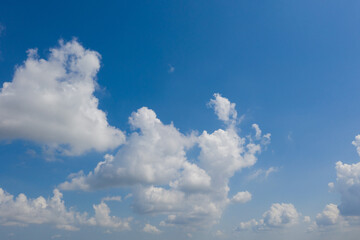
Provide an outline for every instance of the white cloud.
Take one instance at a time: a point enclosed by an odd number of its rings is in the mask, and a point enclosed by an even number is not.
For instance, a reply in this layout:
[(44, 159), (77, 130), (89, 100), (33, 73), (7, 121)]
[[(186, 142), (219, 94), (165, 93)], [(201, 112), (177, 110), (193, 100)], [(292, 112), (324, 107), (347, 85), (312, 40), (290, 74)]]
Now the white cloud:
[(209, 103), (211, 105), (210, 106), (214, 107), (215, 112), (219, 119), (227, 123), (230, 123), (234, 121), (237, 117), (237, 112), (235, 109), (235, 103), (231, 103), (227, 98), (222, 97), (219, 93), (215, 93), (214, 95), (214, 99), (211, 99)]
[(215, 236), (218, 237), (224, 237), (225, 235), (221, 230), (217, 230), (215, 233)]
[(339, 161), (336, 164), (337, 179), (335, 189), (340, 193), (341, 197), (341, 204), (339, 205), (339, 209), (342, 215), (349, 216), (360, 216), (360, 162), (353, 164), (345, 164)]
[(145, 224), (144, 229), (143, 227), (143, 231), (149, 233), (153, 233), (158, 234), (162, 232), (155, 226), (149, 224)]
[(110, 210), (108, 206), (103, 202), (101, 202), (101, 203), (97, 205), (93, 205), (93, 207), (95, 211), (95, 216), (89, 219), (88, 222), (91, 225), (95, 225), (104, 227), (108, 228), (112, 228), (118, 230), (130, 230), (130, 226), (129, 223), (131, 220), (131, 218), (124, 220), (114, 216), (110, 216)]
[(87, 225), (108, 227), (120, 230), (125, 230), (129, 229), (129, 219), (125, 220), (121, 220), (115, 217), (109, 216), (110, 211), (106, 204), (102, 202), (98, 205), (94, 205), (95, 216), (91, 218), (87, 218), (88, 214), (76, 212), (71, 209), (67, 209), (63, 200), (62, 199), (62, 193), (56, 189), (53, 192), (53, 198), (47, 199), (41, 196), (35, 199), (29, 199), (23, 194), (19, 194), (14, 200), (14, 196), (6, 192), (0, 187), (0, 225), (12, 225), (25, 226), (29, 224), (42, 224), (47, 223), (54, 224), (57, 228), (71, 231), (78, 230), (80, 225)]
[(356, 148), (358, 154), (360, 155), (360, 134), (356, 136), (355, 135), (355, 139), (356, 140), (352, 141), (352, 143)]
[(259, 169), (254, 172), (253, 173), (249, 175), (248, 179), (251, 180), (258, 178), (262, 179), (266, 178), (264, 179), (268, 178), (268, 176), (272, 173), (278, 172), (279, 170), (279, 168), (275, 167), (271, 167), (265, 170), (263, 169)]
[(258, 220), (253, 219), (247, 222), (241, 222), (237, 228), (238, 231), (247, 230), (259, 231), (264, 230), (268, 230), (274, 228), (282, 228), (291, 226), (298, 223), (298, 219), (300, 215), (297, 211), (293, 204), (279, 203), (273, 203), (270, 209), (263, 214), (263, 218), (257, 221)]
[(231, 200), (234, 202), (241, 203), (245, 203), (251, 200), (252, 198), (252, 194), (247, 191), (243, 191), (245, 192), (239, 192), (234, 196), (233, 197)]
[(312, 222), (311, 221), (311, 220), (310, 216), (304, 216), (303, 222), (308, 223)]
[[(243, 168), (253, 166), (257, 160), (257, 156), (264, 145), (269, 143), (270, 134), (259, 135), (260, 127), (257, 132), (258, 138), (239, 137), (235, 124), (236, 116), (235, 104), (215, 93), (215, 98), (210, 101), (218, 115), (226, 124), (226, 129), (219, 129), (211, 133), (204, 131), (200, 134), (183, 135), (172, 123), (167, 125), (162, 123), (157, 117), (154, 111), (144, 107), (131, 114), (129, 122), (134, 132), (128, 137), (127, 142), (123, 145), (115, 156), (106, 155), (104, 161), (98, 163), (94, 170), (87, 174), (80, 172), (71, 176), (69, 181), (60, 184), (60, 188), (66, 190), (91, 190), (112, 187), (130, 186), (133, 191), (133, 206), (135, 211), (142, 214), (162, 214), (167, 215), (161, 226), (171, 226), (178, 225), (195, 228), (215, 224), (219, 219), (224, 209), (231, 201), (228, 197), (229, 188), (228, 184), (230, 179), (235, 173)], [(187, 151), (193, 147), (198, 147), (200, 151), (199, 155), (191, 162), (187, 159)], [(244, 201), (249, 199), (249, 195), (244, 196), (240, 195), (233, 199)]]
[(326, 226), (333, 225), (337, 224), (340, 220), (341, 219), (340, 212), (336, 204), (327, 204), (325, 208), (322, 213), (317, 214), (316, 218), (316, 222), (317, 226)]
[(75, 40), (65, 43), (61, 41), (59, 47), (51, 49), (48, 59), (40, 59), (37, 55), (37, 49), (30, 49), (26, 60), (23, 65), (17, 67), (12, 81), (4, 83), (0, 91), (0, 140), (22, 139), (34, 141), (44, 145), (46, 150), (52, 152), (56, 151), (68, 155), (79, 155), (90, 150), (103, 151), (117, 147), (124, 142), (125, 136), (121, 131), (109, 125), (105, 113), (98, 108), (98, 100), (93, 94), (96, 87), (96, 76), (100, 66), (100, 56), (97, 52), (85, 49)]
[(110, 197), (106, 197), (102, 198), (102, 201), (116, 201), (121, 202), (122, 201), (122, 197), (120, 196), (112, 196)]

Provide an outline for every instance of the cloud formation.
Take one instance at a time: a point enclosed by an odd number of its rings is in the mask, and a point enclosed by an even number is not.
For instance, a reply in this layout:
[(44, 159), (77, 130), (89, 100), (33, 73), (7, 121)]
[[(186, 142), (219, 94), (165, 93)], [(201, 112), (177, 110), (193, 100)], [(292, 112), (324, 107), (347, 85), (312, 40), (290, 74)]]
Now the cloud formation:
[(158, 234), (162, 232), (155, 226), (149, 224), (145, 224), (144, 229), (143, 227), (143, 231), (149, 233), (153, 233)]
[(90, 150), (103, 151), (117, 147), (125, 141), (125, 136), (121, 131), (109, 125), (105, 113), (98, 108), (98, 100), (93, 94), (97, 85), (96, 76), (100, 66), (100, 54), (94, 51), (87, 50), (75, 40), (66, 43), (61, 41), (59, 46), (51, 49), (48, 59), (42, 59), (38, 57), (36, 48), (28, 50), (28, 57), (21, 66), (17, 67), (12, 81), (4, 83), (0, 91), (0, 140), (24, 139), (37, 142), (45, 146), (46, 150), (67, 155), (79, 155)]
[(252, 194), (247, 191), (243, 192), (239, 192), (234, 196), (233, 197), (231, 200), (233, 201), (231, 202), (241, 203), (245, 203), (251, 200), (252, 198)]
[(15, 199), (13, 195), (6, 192), (0, 187), (0, 225), (10, 226), (9, 225), (25, 226), (29, 224), (42, 224), (46, 223), (50, 224), (54, 224), (57, 228), (71, 231), (78, 230), (80, 225), (100, 226), (108, 228), (112, 228), (118, 230), (126, 230), (130, 229), (129, 223), (131, 219), (122, 220), (116, 217), (110, 216), (110, 210), (107, 205), (103, 202), (97, 205), (93, 205), (95, 212), (95, 217), (88, 218), (88, 213), (80, 213), (71, 209), (67, 209), (63, 200), (62, 199), (63, 195), (57, 188), (53, 192), (53, 198), (47, 199), (41, 196), (35, 199), (29, 199), (23, 194), (19, 194)]
[(263, 214), (262, 219), (258, 220), (253, 219), (247, 222), (241, 222), (237, 229), (238, 231), (249, 230), (257, 231), (268, 230), (275, 228), (282, 228), (291, 226), (297, 223), (300, 215), (297, 211), (293, 204), (279, 203), (273, 203), (270, 209)]
[[(168, 217), (162, 222), (162, 226), (172, 226), (176, 225), (197, 227), (206, 226), (216, 223), (220, 218), (224, 208), (232, 201), (237, 202), (245, 202), (251, 200), (251, 194), (247, 192), (239, 193), (232, 199), (228, 199), (229, 188), (228, 184), (230, 179), (235, 173), (243, 168), (252, 166), (257, 162), (257, 157), (263, 146), (270, 142), (270, 134), (262, 135), (260, 128), (256, 125), (254, 138), (239, 136), (236, 124), (237, 114), (234, 103), (216, 93), (209, 103), (214, 109), (220, 120), (225, 123), (226, 128), (217, 130), (211, 133), (205, 131), (199, 135), (194, 133), (187, 135), (182, 134), (172, 123), (167, 125), (160, 121), (153, 110), (144, 107), (131, 114), (129, 122), (133, 131), (115, 156), (106, 155), (105, 160), (98, 163), (94, 170), (85, 175), (81, 170), (78, 174), (73, 174), (70, 179), (59, 186), (62, 190), (94, 190), (104, 188), (130, 186), (133, 191), (133, 205), (136, 212), (143, 214), (164, 214)], [(198, 148), (200, 153), (193, 162), (188, 160), (186, 153), (193, 148)]]

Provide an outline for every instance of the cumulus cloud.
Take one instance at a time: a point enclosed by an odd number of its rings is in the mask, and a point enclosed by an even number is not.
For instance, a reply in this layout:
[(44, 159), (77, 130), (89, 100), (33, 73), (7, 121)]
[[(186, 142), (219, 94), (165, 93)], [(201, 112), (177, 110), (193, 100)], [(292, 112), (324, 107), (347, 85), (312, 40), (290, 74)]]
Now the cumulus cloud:
[(345, 164), (339, 161), (336, 164), (337, 179), (336, 184), (336, 190), (340, 193), (341, 197), (341, 203), (339, 206), (340, 211), (342, 215), (351, 216), (360, 216), (360, 203), (359, 205), (360, 199), (360, 162), (353, 164)]
[(157, 234), (162, 232), (155, 226), (149, 224), (145, 224), (144, 228), (143, 229), (144, 232), (150, 233), (154, 233)]
[(245, 203), (251, 200), (252, 198), (252, 194), (247, 191), (243, 191), (245, 192), (239, 192), (234, 196), (233, 197), (231, 200), (233, 201), (231, 202), (241, 203)]
[(0, 91), (0, 140), (24, 139), (37, 142), (44, 145), (45, 149), (52, 152), (56, 151), (66, 155), (79, 155), (90, 150), (103, 151), (117, 147), (124, 142), (125, 136), (121, 131), (109, 125), (105, 113), (98, 108), (98, 99), (93, 95), (96, 87), (96, 76), (100, 66), (100, 53), (86, 49), (75, 40), (66, 43), (61, 41), (59, 46), (51, 49), (48, 59), (42, 59), (38, 57), (36, 48), (28, 50), (28, 56), (22, 65), (17, 67), (12, 81), (4, 83)]
[(270, 209), (263, 214), (262, 219), (258, 220), (253, 219), (247, 222), (241, 222), (237, 229), (238, 231), (249, 230), (258, 231), (265, 230), (269, 230), (275, 228), (281, 228), (288, 227), (297, 223), (298, 223), (298, 219), (300, 215), (297, 211), (293, 204), (279, 203), (273, 203)]
[[(360, 162), (352, 164), (348, 164), (338, 161), (335, 167), (337, 175), (336, 182), (330, 182), (328, 185), (331, 191), (335, 191), (340, 193), (341, 199), (341, 203), (338, 207), (341, 215), (346, 216), (352, 216), (359, 217), (360, 215)], [(356, 148), (359, 154), (360, 144), (360, 135), (357, 135), (352, 143)]]
[(110, 216), (110, 210), (108, 206), (103, 202), (101, 202), (101, 203), (97, 205), (93, 205), (93, 207), (95, 211), (95, 216), (91, 218), (87, 221), (89, 225), (106, 227), (107, 228), (112, 228), (118, 230), (130, 230), (130, 226), (129, 223), (131, 220), (131, 218), (124, 220), (114, 216)]
[(360, 155), (360, 135), (356, 135), (358, 136), (355, 136), (355, 140), (353, 141), (352, 142), (352, 143), (356, 148), (358, 154)]
[(214, 99), (211, 99), (209, 103), (211, 107), (212, 106), (214, 108), (215, 112), (219, 119), (227, 123), (232, 122), (237, 118), (237, 112), (235, 109), (235, 103), (231, 103), (227, 98), (223, 97), (218, 93), (215, 93), (214, 95)]
[(317, 214), (316, 218), (316, 222), (317, 226), (326, 226), (333, 225), (337, 224), (340, 220), (341, 219), (340, 212), (336, 204), (327, 204), (325, 208), (322, 213)]
[(19, 194), (15, 199), (13, 195), (6, 192), (0, 187), (0, 225), (10, 226), (11, 225), (25, 226), (29, 224), (43, 224), (45, 223), (54, 224), (57, 228), (71, 231), (78, 230), (80, 225), (86, 225), (99, 226), (117, 229), (118, 230), (123, 230), (130, 229), (129, 224), (130, 219), (122, 220), (109, 215), (110, 210), (106, 204), (102, 202), (98, 205), (94, 205), (95, 215), (94, 217), (88, 218), (88, 213), (80, 213), (71, 209), (67, 209), (63, 200), (62, 199), (63, 195), (57, 188), (53, 192), (53, 198), (47, 199), (41, 196), (35, 199), (29, 199), (23, 194)]
[[(104, 161), (99, 162), (92, 172), (85, 174), (81, 171), (76, 174), (71, 175), (69, 180), (59, 185), (62, 190), (94, 190), (103, 188), (128, 186), (133, 190), (133, 206), (135, 211), (142, 214), (164, 214), (168, 217), (162, 222), (162, 226), (171, 226), (178, 225), (195, 227), (208, 226), (217, 222), (221, 216), (223, 210), (232, 200), (228, 198), (229, 189), (228, 184), (230, 179), (235, 173), (243, 168), (253, 166), (257, 160), (257, 156), (261, 151), (263, 146), (269, 143), (270, 134), (261, 135), (261, 129), (257, 126), (254, 138), (239, 136), (235, 123), (237, 114), (234, 103), (216, 93), (210, 102), (219, 118), (226, 124), (226, 128), (217, 130), (211, 133), (204, 131), (200, 134), (183, 135), (173, 124), (163, 124), (153, 110), (144, 107), (131, 114), (129, 121), (132, 131), (126, 142), (114, 156), (106, 155)], [(245, 202), (251, 199), (251, 194), (245, 192), (235, 196), (233, 201)], [(187, 152), (194, 147), (199, 148), (199, 155), (192, 161), (187, 160)]]

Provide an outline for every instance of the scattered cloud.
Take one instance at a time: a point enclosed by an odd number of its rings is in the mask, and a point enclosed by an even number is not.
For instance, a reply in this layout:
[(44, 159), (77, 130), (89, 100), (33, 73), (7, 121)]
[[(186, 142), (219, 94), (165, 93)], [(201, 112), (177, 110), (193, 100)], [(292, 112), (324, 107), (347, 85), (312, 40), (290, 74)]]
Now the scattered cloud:
[(106, 197), (102, 198), (102, 201), (116, 201), (121, 202), (122, 201), (122, 197), (120, 196), (112, 196), (110, 197)]
[(275, 228), (282, 228), (291, 226), (298, 223), (298, 219), (300, 215), (297, 211), (293, 204), (279, 203), (273, 203), (269, 210), (264, 213), (262, 219), (258, 220), (253, 219), (247, 222), (241, 222), (240, 225), (235, 229), (239, 231), (248, 230), (258, 231), (269, 230)]
[(312, 222), (311, 221), (311, 220), (310, 216), (304, 216), (303, 221), (303, 222), (308, 223)]
[(22, 139), (34, 141), (44, 145), (44, 151), (51, 152), (56, 152), (67, 155), (79, 155), (90, 150), (103, 151), (117, 147), (125, 141), (125, 136), (121, 131), (109, 125), (105, 113), (98, 108), (98, 100), (93, 94), (97, 85), (96, 76), (100, 66), (100, 53), (85, 49), (75, 40), (68, 42), (61, 41), (59, 46), (50, 50), (50, 55), (47, 60), (39, 58), (36, 49), (28, 49), (28, 56), (23, 65), (17, 67), (12, 82), (5, 82), (0, 90), (0, 140)]
[(227, 98), (222, 97), (220, 93), (215, 93), (214, 95), (214, 99), (210, 99), (209, 105), (213, 107), (215, 111), (215, 113), (221, 121), (223, 121), (226, 123), (232, 123), (236, 120), (237, 116), (237, 112), (235, 109), (236, 104), (235, 103), (231, 103)]
[(145, 224), (144, 228), (143, 229), (144, 232), (158, 234), (162, 232), (155, 226), (149, 224)]
[(217, 230), (215, 233), (215, 236), (218, 237), (224, 237), (225, 235), (221, 230)]
[(6, 192), (0, 187), (0, 225), (10, 226), (8, 225), (25, 226), (32, 224), (42, 224), (47, 223), (54, 224), (56, 228), (71, 231), (78, 230), (80, 225), (103, 226), (101, 227), (115, 228), (118, 230), (126, 230), (130, 229), (129, 225), (130, 219), (122, 220), (116, 217), (110, 216), (110, 210), (107, 205), (103, 202), (97, 205), (93, 205), (95, 212), (95, 216), (88, 219), (88, 214), (76, 212), (71, 209), (67, 209), (63, 200), (62, 199), (63, 195), (57, 188), (53, 192), (53, 198), (47, 199), (41, 196), (35, 199), (29, 199), (23, 194), (19, 194), (15, 199), (13, 195)]
[(231, 200), (233, 201), (231, 202), (240, 203), (245, 203), (251, 200), (252, 198), (252, 194), (247, 191), (243, 192), (239, 192), (234, 196), (233, 197)]
[(317, 214), (316, 218), (316, 222), (317, 226), (325, 226), (334, 225), (338, 223), (339, 223), (340, 219), (341, 219), (340, 212), (336, 204), (327, 204), (325, 208), (322, 213)]
[[(340, 193), (341, 197), (341, 203), (338, 207), (340, 211), (341, 215), (348, 216), (360, 216), (360, 203), (359, 205), (360, 199), (360, 162), (352, 164), (345, 164), (340, 161), (337, 162), (335, 167), (337, 176), (336, 183), (329, 183), (329, 187)], [(357, 135), (352, 144), (356, 146), (358, 153), (359, 151), (360, 135)]]
[(265, 179), (269, 177), (268, 176), (272, 173), (278, 172), (279, 170), (279, 168), (275, 167), (271, 167), (265, 170), (263, 169), (259, 169), (254, 172), (247, 177), (249, 178), (247, 179), (252, 180), (260, 178), (261, 180), (261, 178)]
[[(237, 202), (245, 202), (251, 200), (251, 194), (247, 192), (239, 193), (231, 199), (228, 199), (229, 188), (228, 184), (229, 180), (235, 173), (243, 168), (253, 166), (257, 160), (257, 156), (261, 151), (262, 147), (269, 143), (270, 134), (261, 135), (261, 131), (257, 124), (255, 138), (239, 137), (235, 123), (237, 114), (234, 103), (216, 93), (209, 103), (214, 109), (219, 118), (226, 124), (226, 128), (217, 130), (212, 133), (205, 131), (200, 134), (192, 133), (188, 135), (182, 134), (172, 123), (167, 125), (162, 123), (153, 110), (144, 107), (131, 114), (129, 121), (130, 125), (134, 132), (129, 135), (126, 142), (115, 155), (105, 155), (104, 161), (99, 162), (92, 172), (85, 174), (81, 171), (70, 176), (70, 180), (58, 185), (62, 190), (90, 190), (114, 187), (131, 187), (133, 195), (133, 206), (135, 211), (142, 214), (157, 214), (168, 215), (160, 226), (175, 226), (180, 225), (186, 227), (195, 228), (212, 225), (220, 218), (224, 208), (232, 201)], [(195, 162), (187, 160), (186, 152), (195, 146), (201, 149), (198, 158)]]

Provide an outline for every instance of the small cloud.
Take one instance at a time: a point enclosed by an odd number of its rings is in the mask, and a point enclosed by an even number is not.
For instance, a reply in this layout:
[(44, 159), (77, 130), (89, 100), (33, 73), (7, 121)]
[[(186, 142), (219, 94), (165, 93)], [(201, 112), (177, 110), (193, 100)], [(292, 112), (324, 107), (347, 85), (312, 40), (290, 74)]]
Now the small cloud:
[(149, 224), (145, 224), (144, 228), (143, 229), (144, 232), (150, 233), (154, 233), (157, 234), (162, 232), (155, 226)]
[(37, 155), (36, 151), (32, 149), (27, 149), (26, 152), (26, 154), (30, 156), (31, 157), (36, 157)]
[(272, 173), (280, 171), (278, 167), (271, 167), (266, 170), (262, 169), (259, 169), (254, 172), (250, 175), (248, 177), (249, 180), (253, 180), (257, 178), (264, 178), (264, 179), (268, 178), (268, 176)]
[(110, 197), (106, 197), (102, 198), (102, 201), (116, 201), (121, 202), (122, 200), (121, 196), (114, 196)]
[(54, 235), (50, 238), (52, 239), (56, 239), (61, 237), (61, 235), (59, 234), (55, 234), (57, 235)]
[(291, 131), (290, 131), (287, 136), (288, 141), (291, 141), (292, 143), (293, 139), (292, 135), (293, 135)]
[(191, 233), (187, 233), (187, 237), (190, 238), (192, 238), (193, 237)]
[(169, 66), (168, 73), (173, 73), (175, 71), (175, 67), (173, 65), (169, 64), (167, 65)]
[(218, 230), (217, 230), (215, 234), (217, 237), (223, 237), (224, 235), (224, 233), (222, 231)]
[(232, 202), (241, 203), (245, 203), (251, 200), (252, 198), (252, 194), (247, 191), (243, 192), (238, 192), (232, 199), (231, 198)]
[(312, 222), (311, 221), (311, 218), (308, 216), (304, 216), (303, 222), (308, 223)]
[(134, 194), (131, 193), (127, 194), (124, 198), (125, 200), (132, 197), (133, 195)]

